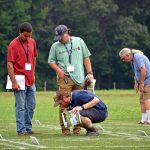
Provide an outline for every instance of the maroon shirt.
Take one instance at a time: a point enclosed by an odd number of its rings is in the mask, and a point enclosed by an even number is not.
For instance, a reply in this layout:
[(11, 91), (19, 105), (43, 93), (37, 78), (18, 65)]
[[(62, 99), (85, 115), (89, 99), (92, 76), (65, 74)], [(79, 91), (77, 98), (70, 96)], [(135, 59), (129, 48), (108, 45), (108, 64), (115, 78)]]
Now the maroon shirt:
[[(14, 71), (15, 75), (25, 75), (25, 82), (26, 86), (32, 86), (35, 81), (34, 77), (35, 69), (35, 59), (37, 55), (37, 49), (35, 40), (31, 38), (27, 41), (21, 41), (23, 45), (23, 47), (21, 44), (18, 38), (18, 37), (11, 41), (10, 45), (9, 43), (7, 58), (7, 62), (12, 62), (14, 66)], [(28, 63), (32, 64), (31, 65), (31, 70), (25, 70), (25, 63), (29, 62)], [(25, 53), (28, 52), (28, 55), (25, 55), (27, 54)], [(27, 56), (28, 56), (28, 62), (27, 60)], [(28, 51), (27, 49), (28, 47)], [(24, 51), (26, 50), (26, 52)]]

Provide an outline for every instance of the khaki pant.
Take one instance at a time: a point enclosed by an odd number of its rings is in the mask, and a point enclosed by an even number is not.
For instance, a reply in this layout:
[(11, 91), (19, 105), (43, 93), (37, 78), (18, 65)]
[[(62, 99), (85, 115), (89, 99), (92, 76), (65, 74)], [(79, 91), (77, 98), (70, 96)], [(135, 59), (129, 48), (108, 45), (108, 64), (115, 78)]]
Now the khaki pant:
[(144, 101), (142, 100), (146, 100), (150, 99), (150, 85), (146, 85), (145, 87), (144, 85), (144, 89), (143, 93), (140, 94), (140, 102)]
[[(75, 83), (74, 82), (70, 77), (71, 76), (64, 76), (64, 78), (57, 79), (57, 83), (59, 87), (59, 90), (62, 90), (70, 94), (72, 92), (70, 91), (77, 90), (83, 89), (83, 86), (80, 86)], [(59, 114), (60, 120), (60, 124), (62, 131), (63, 134), (67, 134), (67, 132), (70, 133), (70, 129), (69, 127), (65, 128), (63, 122), (61, 114), (64, 110), (64, 108), (59, 107)], [(80, 126), (76, 125), (78, 126), (75, 126), (73, 130), (74, 134), (78, 134), (78, 131), (79, 133), (81, 129)]]

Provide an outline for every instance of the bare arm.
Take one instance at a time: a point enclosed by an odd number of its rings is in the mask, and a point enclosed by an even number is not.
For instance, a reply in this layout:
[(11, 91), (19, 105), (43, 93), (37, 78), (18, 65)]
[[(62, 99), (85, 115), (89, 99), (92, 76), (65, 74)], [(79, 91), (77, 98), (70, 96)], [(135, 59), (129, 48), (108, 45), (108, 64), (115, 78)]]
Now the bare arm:
[(90, 80), (94, 79), (92, 69), (91, 62), (89, 57), (85, 57), (87, 58), (84, 58), (84, 63), (86, 70), (89, 75)]
[[(96, 105), (99, 101), (100, 100), (96, 97), (95, 96), (92, 100), (85, 104), (81, 107), (82, 106), (77, 106), (72, 109), (73, 112), (75, 113), (83, 109), (84, 108), (84, 109), (88, 109), (91, 108)], [(82, 107), (83, 107), (83, 108), (82, 108)]]
[(139, 87), (140, 92), (143, 92), (144, 88), (144, 82), (146, 75), (146, 67), (144, 66), (142, 67), (141, 67), (140, 71), (141, 75)]
[(13, 63), (12, 62), (8, 62), (7, 65), (8, 73), (12, 82), (12, 89), (15, 90), (20, 90), (20, 87), (17, 82), (15, 78), (14, 70)]
[(83, 105), (84, 109), (87, 109), (92, 107), (96, 105), (99, 101), (100, 100), (96, 97), (93, 98), (95, 99), (91, 99), (93, 100)]
[(134, 87), (135, 93), (138, 93), (139, 88), (138, 83), (135, 77), (134, 78)]

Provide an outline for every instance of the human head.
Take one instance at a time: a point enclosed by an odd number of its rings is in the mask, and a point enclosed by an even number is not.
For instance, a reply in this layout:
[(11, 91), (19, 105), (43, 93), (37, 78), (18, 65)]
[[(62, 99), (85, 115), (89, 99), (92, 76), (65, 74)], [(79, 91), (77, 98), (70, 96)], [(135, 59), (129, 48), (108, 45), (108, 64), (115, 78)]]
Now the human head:
[(133, 58), (133, 54), (131, 49), (127, 48), (123, 48), (119, 53), (119, 55), (122, 61), (129, 62), (131, 62)]
[(129, 62), (131, 62), (133, 58), (133, 54), (142, 54), (143, 56), (143, 52), (139, 50), (136, 49), (124, 48), (119, 52), (119, 55), (122, 61)]
[(29, 22), (25, 22), (21, 24), (19, 28), (19, 32), (21, 40), (25, 41), (29, 39), (31, 37), (32, 33), (32, 26)]
[(55, 104), (54, 105), (55, 107), (59, 105), (66, 108), (69, 106), (70, 102), (70, 94), (69, 94), (66, 92), (61, 90), (57, 90), (59, 91), (56, 91), (56, 96), (54, 98)]
[[(53, 30), (55, 31), (55, 35), (54, 40), (60, 41), (61, 42), (62, 41), (63, 43), (67, 42), (68, 38), (68, 36), (70, 36), (70, 29), (68, 29), (68, 27), (64, 25), (59, 25)], [(66, 36), (67, 38), (65, 38), (65, 34)], [(61, 40), (63, 39), (63, 41)]]

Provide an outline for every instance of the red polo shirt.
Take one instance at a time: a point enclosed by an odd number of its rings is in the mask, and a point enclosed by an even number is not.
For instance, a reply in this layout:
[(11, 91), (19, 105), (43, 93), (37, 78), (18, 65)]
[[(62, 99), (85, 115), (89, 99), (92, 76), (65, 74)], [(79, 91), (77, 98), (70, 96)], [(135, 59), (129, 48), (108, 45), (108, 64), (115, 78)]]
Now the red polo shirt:
[[(14, 71), (15, 75), (25, 75), (25, 82), (26, 86), (32, 86), (35, 81), (34, 77), (35, 71), (35, 59), (37, 55), (37, 49), (35, 40), (31, 38), (27, 41), (22, 42), (23, 46), (21, 44), (17, 36), (10, 44), (9, 44), (7, 56), (7, 62), (12, 62), (14, 66)], [(25, 63), (27, 63), (27, 57), (28, 55), (28, 63), (32, 64), (31, 65), (31, 70), (25, 70)], [(27, 56), (25, 50), (29, 53), (28, 54)], [(28, 47), (28, 51), (27, 49)]]

